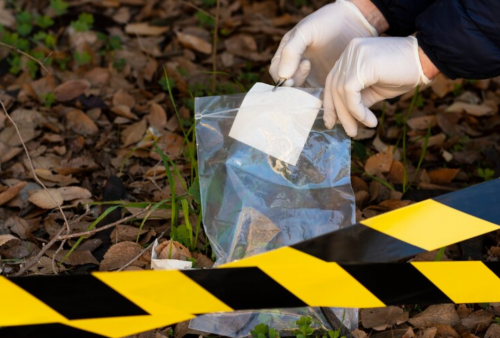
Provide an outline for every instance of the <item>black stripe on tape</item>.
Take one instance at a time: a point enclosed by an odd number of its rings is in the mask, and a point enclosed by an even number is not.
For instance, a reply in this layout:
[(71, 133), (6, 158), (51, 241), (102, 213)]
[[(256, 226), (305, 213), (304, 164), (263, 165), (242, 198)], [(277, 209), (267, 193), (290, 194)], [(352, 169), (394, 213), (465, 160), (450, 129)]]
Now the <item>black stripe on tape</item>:
[(496, 275), (500, 280), (500, 262), (483, 262), (492, 272), (496, 274)]
[(359, 265), (341, 265), (344, 269), (363, 285), (386, 305), (419, 304), (453, 303), (446, 295), (414, 267), (410, 264), (402, 263), (397, 264), (381, 264)]
[(495, 179), (490, 181), (483, 183), (452, 193), (447, 194), (434, 198), (433, 200), (455, 209), (490, 222), (495, 224), (500, 225), (500, 179)]
[(15, 326), (0, 328), (0, 337), (11, 338), (102, 338), (106, 337), (94, 333), (82, 330), (61, 324), (54, 323), (56, 324), (41, 324), (37, 325)]
[(249, 268), (228, 268), (205, 270), (181, 271), (187, 276), (234, 310), (266, 308), (295, 307), (303, 307), (308, 305), (258, 268), (251, 267)]
[(18, 277), (8, 279), (31, 294), (68, 319), (86, 319), (108, 317), (133, 316), (148, 315), (148, 313), (101, 281), (90, 275), (83, 275), (79, 276), (40, 276), (35, 278), (31, 277)]
[(323, 260), (331, 262), (348, 263), (372, 263), (396, 261), (401, 259), (410, 257), (419, 253), (427, 251), (390, 236), (361, 224), (355, 224), (355, 225), (332, 232), (294, 245), (291, 247)]

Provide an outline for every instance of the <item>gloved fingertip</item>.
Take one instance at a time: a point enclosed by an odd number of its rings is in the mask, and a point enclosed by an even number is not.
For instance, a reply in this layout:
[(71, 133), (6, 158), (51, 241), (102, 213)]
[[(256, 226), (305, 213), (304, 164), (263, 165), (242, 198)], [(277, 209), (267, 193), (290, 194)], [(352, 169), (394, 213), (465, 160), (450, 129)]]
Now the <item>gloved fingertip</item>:
[(378, 122), (378, 120), (374, 113), (372, 111), (368, 109), (366, 109), (366, 116), (364, 121), (363, 122), (367, 127), (371, 127), (372, 128), (377, 126)]
[(295, 83), (296, 82), (292, 79), (289, 79), (285, 81), (282, 86), (289, 87), (293, 87)]

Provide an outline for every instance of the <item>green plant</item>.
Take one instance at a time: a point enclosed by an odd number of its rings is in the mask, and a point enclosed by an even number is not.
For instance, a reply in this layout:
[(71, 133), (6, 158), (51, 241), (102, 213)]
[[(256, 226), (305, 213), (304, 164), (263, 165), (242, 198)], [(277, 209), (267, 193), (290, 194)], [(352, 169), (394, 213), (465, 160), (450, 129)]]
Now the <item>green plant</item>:
[(17, 15), (17, 32), (22, 36), (28, 36), (31, 32), (33, 28), (33, 23), (32, 25), (33, 17), (30, 13), (26, 11), (23, 11)]
[(66, 13), (68, 7), (68, 3), (65, 2), (67, 1), (61, 0), (51, 0), (50, 2), (50, 6), (49, 6), (55, 13), (58, 16), (62, 15)]
[(279, 332), (273, 328), (271, 328), (267, 325), (263, 323), (256, 325), (252, 331), (251, 329), (251, 334), (253, 338), (280, 338)]
[(40, 27), (44, 29), (51, 27), (54, 24), (54, 20), (50, 17), (46, 15), (42, 15), (44, 16), (37, 16), (35, 20), (36, 24)]
[(99, 53), (103, 54), (117, 50), (122, 50), (123, 46), (120, 37), (116, 36), (109, 36), (109, 37), (105, 34), (99, 32), (98, 34), (97, 32), (97, 36), (100, 41), (104, 42), (104, 47), (102, 51)]
[(75, 51), (73, 56), (76, 63), (81, 66), (88, 64), (92, 61), (92, 56), (85, 50), (80, 53)]
[(53, 92), (49, 92), (51, 93), (43, 94), (41, 95), (41, 99), (45, 106), (45, 107), (50, 108), (55, 102), (56, 101), (55, 96)]
[(496, 324), (500, 324), (500, 317), (496, 317), (495, 316), (494, 321)]
[(76, 21), (71, 22), (71, 27), (72, 27), (78, 32), (84, 32), (89, 31), (92, 27), (94, 22), (94, 18), (92, 14), (86, 13), (81, 13)]
[(312, 320), (308, 315), (307, 317), (303, 316), (298, 320), (296, 322), (298, 329), (293, 332), (296, 336), (296, 338), (305, 338), (310, 336), (314, 333), (314, 329), (311, 326)]
[(494, 179), (495, 171), (489, 168), (478, 168), (477, 172), (477, 176), (481, 178), (485, 181), (491, 180), (493, 177)]

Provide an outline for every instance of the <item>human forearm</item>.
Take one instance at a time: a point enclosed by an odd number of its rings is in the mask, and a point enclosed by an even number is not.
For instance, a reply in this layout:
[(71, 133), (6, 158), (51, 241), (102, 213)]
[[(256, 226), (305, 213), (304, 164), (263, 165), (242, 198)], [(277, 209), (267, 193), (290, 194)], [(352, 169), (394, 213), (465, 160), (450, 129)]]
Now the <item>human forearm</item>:
[(378, 8), (369, 0), (350, 0), (350, 2), (354, 4), (360, 11), (364, 16), (369, 23), (376, 29), (379, 35), (383, 33), (389, 29), (389, 25), (387, 20)]

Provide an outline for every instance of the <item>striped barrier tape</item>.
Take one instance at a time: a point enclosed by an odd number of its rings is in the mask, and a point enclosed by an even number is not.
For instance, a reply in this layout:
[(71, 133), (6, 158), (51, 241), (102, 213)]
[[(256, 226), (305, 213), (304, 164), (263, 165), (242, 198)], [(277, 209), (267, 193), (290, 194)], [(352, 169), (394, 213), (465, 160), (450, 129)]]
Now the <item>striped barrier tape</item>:
[(295, 307), (307, 306), (368, 308), (400, 304), (467, 303), (500, 302), (500, 262), (438, 262), (386, 263), (406, 258), (419, 253), (436, 249), (500, 229), (499, 193), (500, 180), (496, 179), (470, 188), (418, 203), (363, 221), (359, 224), (294, 245), (227, 264), (216, 269), (177, 271), (139, 271), (116, 273), (95, 273), (85, 276), (43, 276), (10, 278), (0, 277), (0, 337), (121, 337), (191, 319), (200, 314), (248, 309)]

